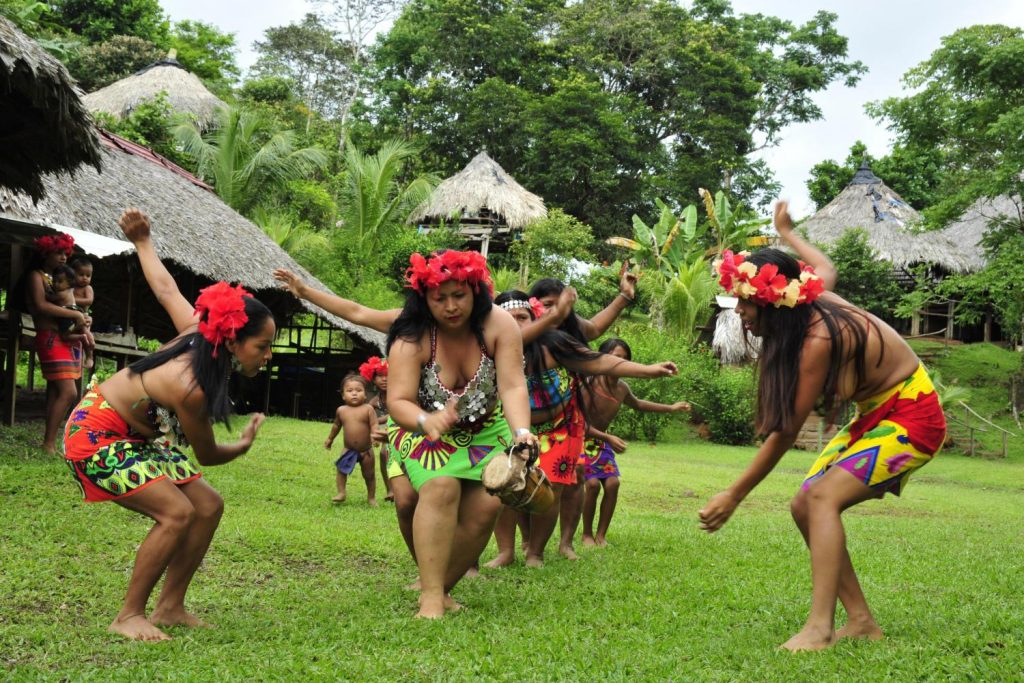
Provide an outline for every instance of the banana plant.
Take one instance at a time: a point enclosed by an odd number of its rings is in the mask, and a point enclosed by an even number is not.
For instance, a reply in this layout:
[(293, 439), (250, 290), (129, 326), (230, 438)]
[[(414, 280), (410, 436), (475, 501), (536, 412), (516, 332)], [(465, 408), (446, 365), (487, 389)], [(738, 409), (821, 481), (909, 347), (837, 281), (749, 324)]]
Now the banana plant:
[(710, 254), (715, 255), (719, 254), (725, 249), (741, 250), (747, 248), (749, 239), (759, 234), (761, 227), (767, 224), (766, 220), (753, 218), (746, 214), (733, 208), (725, 192), (719, 190), (713, 197), (709, 191), (703, 188), (699, 188), (699, 193), (704, 204), (708, 217), (708, 221), (713, 229), (716, 245), (709, 250)]
[(660, 210), (658, 221), (652, 226), (648, 226), (637, 214), (632, 217), (634, 238), (612, 237), (605, 240), (609, 244), (633, 250), (632, 260), (642, 266), (653, 269), (666, 278), (672, 277), (696, 249), (702, 250), (701, 241), (707, 228), (698, 224), (696, 207), (692, 204), (684, 209), (682, 215), (677, 218), (669, 207), (660, 199), (656, 199), (656, 204)]

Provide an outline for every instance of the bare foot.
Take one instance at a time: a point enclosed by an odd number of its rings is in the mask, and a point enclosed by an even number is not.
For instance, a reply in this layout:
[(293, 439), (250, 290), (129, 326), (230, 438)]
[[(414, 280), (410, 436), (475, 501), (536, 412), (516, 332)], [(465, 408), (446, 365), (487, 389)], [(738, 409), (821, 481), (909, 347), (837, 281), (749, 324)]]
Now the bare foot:
[(574, 551), (573, 546), (559, 546), (559, 553), (568, 560), (573, 561), (578, 560), (578, 557)]
[(52, 455), (57, 453), (56, 447), (53, 443), (48, 445), (44, 443), (40, 448), (46, 453)]
[(582, 542), (583, 546), (588, 547), (593, 547), (597, 545), (595, 539), (591, 536), (585, 534), (582, 538)]
[(794, 652), (823, 650), (834, 644), (835, 640), (835, 633), (831, 630), (825, 630), (807, 626), (800, 631), (779, 647)]
[(595, 537), (595, 545), (598, 547), (607, 547), (607, 542), (606, 538), (602, 536)]
[(499, 555), (483, 566), (492, 569), (505, 567), (513, 564), (515, 560), (514, 553), (503, 554), (499, 553)]
[(394, 502), (394, 494), (389, 492), (386, 496), (384, 500), (386, 501), (384, 502)]
[(445, 601), (443, 595), (439, 598), (433, 597), (428, 597), (421, 595), (419, 599), (420, 608), (415, 618), (434, 619), (439, 619), (443, 617), (445, 613)]
[(472, 579), (480, 577), (480, 573), (479, 568), (475, 566), (471, 566), (465, 573), (463, 576), (464, 579)]
[(450, 612), (455, 612), (460, 611), (463, 607), (460, 603), (456, 602), (449, 594), (445, 594), (444, 599), (444, 609)]
[(378, 501), (377, 503), (376, 499), (370, 498), (372, 499), (368, 499), (368, 503), (369, 507), (374, 508), (378, 508), (379, 506)]
[(407, 590), (415, 591), (419, 591), (422, 589), (421, 582), (418, 577), (416, 580), (406, 586)]
[(332, 503), (337, 504), (343, 503), (346, 499), (348, 495), (339, 493), (331, 499)]
[(527, 555), (525, 562), (525, 567), (536, 568), (543, 567), (544, 565), (543, 557), (536, 556), (532, 555)]
[(883, 632), (873, 619), (863, 621), (849, 622), (837, 631), (835, 637), (836, 641), (842, 638), (864, 638), (875, 641), (880, 640), (884, 637)]
[(152, 613), (150, 619), (150, 623), (160, 626), (176, 626), (180, 625), (189, 627), (206, 628), (212, 628), (212, 625), (200, 619), (182, 608), (164, 611), (157, 608)]
[(138, 640), (152, 642), (171, 640), (171, 637), (152, 624), (143, 614), (135, 614), (124, 619), (116, 618), (108, 628), (109, 632), (121, 635), (132, 640)]

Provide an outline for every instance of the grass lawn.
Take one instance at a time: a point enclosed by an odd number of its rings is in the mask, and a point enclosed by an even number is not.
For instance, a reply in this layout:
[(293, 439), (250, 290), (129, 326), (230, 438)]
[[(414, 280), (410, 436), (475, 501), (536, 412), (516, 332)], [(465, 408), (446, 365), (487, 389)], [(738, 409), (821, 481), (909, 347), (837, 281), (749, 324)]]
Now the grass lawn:
[(0, 431), (0, 676), (5, 680), (510, 680), (842, 681), (1019, 680), (1024, 666), (1021, 536), (1024, 502), (1024, 458), (990, 461), (943, 455), (916, 476), (903, 499), (869, 503), (845, 514), (852, 557), (887, 639), (877, 643), (845, 642), (824, 653), (793, 655), (775, 649), (801, 626), (809, 606), (809, 562), (786, 505), (814, 455), (793, 451), (720, 533), (709, 537), (697, 529), (696, 511), (707, 497), (731, 481), (754, 451), (695, 441), (652, 447), (636, 443), (620, 460), (625, 480), (607, 548), (582, 551), (578, 563), (550, 557), (546, 568), (528, 571), (522, 564), (461, 583), (454, 594), (467, 608), (439, 622), (414, 621), (415, 595), (403, 588), (416, 573), (399, 536), (392, 507), (368, 508), (360, 476), (351, 479), (349, 503), (332, 507), (333, 457), (321, 448), (328, 426), (273, 417), (265, 425), (255, 448), (239, 461), (206, 472), (228, 502), (224, 521), (190, 594), (190, 607), (218, 628), (206, 630), (171, 629), (173, 642), (147, 645), (122, 641), (104, 631), (120, 604), (137, 545), (148, 529), (147, 521), (114, 505), (83, 504), (62, 462), (32, 450), (40, 424)]

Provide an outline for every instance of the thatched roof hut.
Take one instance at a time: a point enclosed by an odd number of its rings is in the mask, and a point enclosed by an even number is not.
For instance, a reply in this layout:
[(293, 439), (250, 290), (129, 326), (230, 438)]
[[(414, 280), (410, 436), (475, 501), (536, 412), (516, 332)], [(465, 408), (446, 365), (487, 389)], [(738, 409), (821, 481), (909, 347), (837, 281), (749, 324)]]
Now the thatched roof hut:
[(987, 261), (981, 242), (983, 237), (992, 224), (1000, 220), (1024, 221), (1024, 205), (1020, 197), (1012, 197), (1008, 194), (991, 198), (980, 198), (957, 219), (941, 230), (940, 234), (959, 246), (970, 265), (972, 270), (981, 270)]
[(152, 64), (129, 76), (85, 96), (82, 101), (91, 112), (104, 112), (119, 118), (127, 117), (139, 104), (156, 98), (161, 92), (166, 93), (167, 101), (173, 110), (193, 116), (201, 128), (207, 129), (214, 123), (216, 110), (227, 105), (211, 93), (197, 76), (188, 71), (175, 59), (173, 52), (168, 57)]
[(0, 15), (0, 128), (3, 138), (3, 146), (0, 155), (0, 186), (25, 192), (37, 201), (43, 194), (42, 175), (49, 172), (73, 171), (85, 163), (100, 169), (100, 149), (91, 118), (80, 100), (80, 93), (63, 65), (15, 27), (10, 21)]
[(850, 182), (838, 196), (801, 225), (811, 240), (825, 244), (835, 243), (848, 229), (861, 228), (866, 231), (869, 244), (879, 257), (899, 268), (921, 263), (933, 264), (949, 272), (963, 272), (971, 270), (971, 262), (949, 238), (937, 232), (915, 234), (913, 227), (921, 222), (921, 215), (873, 173), (865, 161)]
[[(313, 286), (326, 291), (326, 287), (309, 274), (259, 228), (225, 204), (209, 188), (183, 170), (145, 148), (103, 132), (103, 174), (87, 169), (70, 178), (64, 175), (44, 177), (46, 198), (35, 206), (24, 197), (0, 191), (0, 211), (12, 217), (75, 227), (108, 237), (123, 238), (116, 221), (125, 207), (139, 207), (153, 219), (155, 247), (161, 258), (181, 267), (171, 272), (193, 292), (210, 281), (225, 280), (243, 284), (276, 312), (299, 310), (295, 299), (278, 288), (271, 274), (274, 267), (284, 267), (299, 273)], [(383, 335), (328, 314), (305, 301), (302, 307), (323, 317), (337, 327), (375, 347), (383, 347)], [(132, 322), (140, 335), (164, 340), (174, 335), (165, 314), (138, 318)], [(96, 301), (98, 316), (106, 310), (114, 320), (124, 320), (131, 296), (152, 297), (138, 277), (132, 294), (115, 301)], [(97, 267), (95, 280), (101, 282), (104, 276), (124, 278), (124, 268)], [(150, 311), (159, 306), (142, 306), (136, 308)], [(126, 257), (113, 256), (103, 260), (121, 259)]]
[[(760, 352), (761, 338), (746, 334), (741, 318), (731, 306), (723, 306), (716, 317), (715, 326), (713, 335), (712, 348), (723, 364), (730, 365), (737, 365), (756, 360)], [(719, 297), (725, 299), (731, 297)]]
[(463, 170), (439, 184), (426, 202), (415, 210), (410, 218), (411, 223), (432, 223), (447, 222), (458, 223), (460, 232), (469, 238), (481, 240), (485, 246), (496, 236), (506, 235), (548, 215), (542, 199), (524, 188), (484, 151), (480, 151)]

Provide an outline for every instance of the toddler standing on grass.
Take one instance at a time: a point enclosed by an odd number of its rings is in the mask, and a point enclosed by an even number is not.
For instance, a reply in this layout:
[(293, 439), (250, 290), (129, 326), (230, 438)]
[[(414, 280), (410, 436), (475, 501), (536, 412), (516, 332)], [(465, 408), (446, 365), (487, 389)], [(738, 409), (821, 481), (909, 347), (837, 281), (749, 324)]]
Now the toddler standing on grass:
[(343, 379), (341, 389), (343, 404), (337, 408), (334, 423), (327, 439), (324, 443), (325, 449), (330, 450), (338, 433), (343, 430), (344, 450), (335, 463), (336, 468), (337, 494), (332, 500), (335, 504), (344, 502), (347, 496), (346, 487), (348, 475), (352, 473), (358, 461), (367, 487), (368, 503), (371, 507), (377, 507), (374, 461), (372, 446), (373, 435), (377, 428), (377, 417), (375, 411), (366, 401), (366, 382), (359, 374), (348, 374)]

